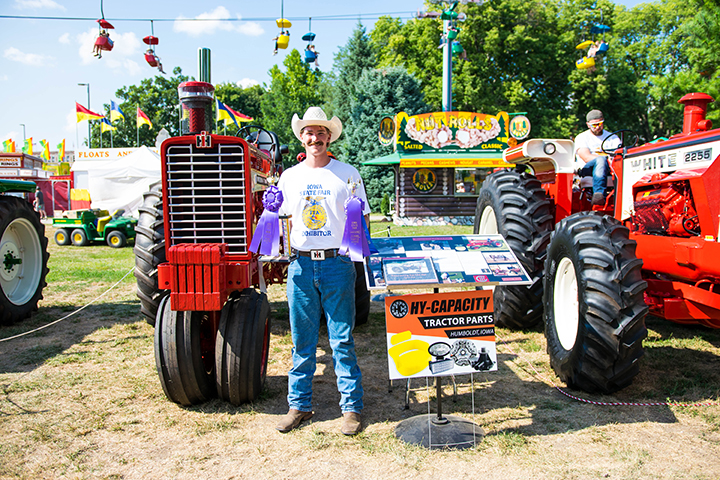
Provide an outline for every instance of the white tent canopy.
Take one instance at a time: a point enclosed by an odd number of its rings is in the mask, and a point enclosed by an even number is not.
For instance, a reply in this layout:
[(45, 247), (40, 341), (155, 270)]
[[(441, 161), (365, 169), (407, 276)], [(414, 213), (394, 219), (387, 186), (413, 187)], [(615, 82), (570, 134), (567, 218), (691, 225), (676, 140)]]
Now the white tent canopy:
[(159, 155), (143, 145), (131, 154), (110, 161), (102, 160), (76, 161), (72, 166), (71, 170), (74, 176), (74, 185), (76, 189), (87, 189), (90, 194), (92, 208), (104, 209), (111, 213), (118, 209), (125, 209), (125, 215), (137, 216), (138, 209), (142, 202), (142, 194), (149, 190), (151, 185), (161, 179), (161, 164)]

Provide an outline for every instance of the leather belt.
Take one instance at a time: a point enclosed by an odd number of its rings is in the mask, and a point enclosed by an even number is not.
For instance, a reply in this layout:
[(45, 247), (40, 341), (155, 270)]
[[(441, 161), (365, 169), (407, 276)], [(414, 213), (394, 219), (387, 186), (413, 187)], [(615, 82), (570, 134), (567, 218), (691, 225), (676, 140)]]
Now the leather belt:
[(314, 260), (323, 260), (327, 258), (333, 258), (339, 256), (338, 249), (327, 249), (325, 250), (319, 250), (301, 251), (297, 250), (296, 253), (297, 255), (310, 258)]

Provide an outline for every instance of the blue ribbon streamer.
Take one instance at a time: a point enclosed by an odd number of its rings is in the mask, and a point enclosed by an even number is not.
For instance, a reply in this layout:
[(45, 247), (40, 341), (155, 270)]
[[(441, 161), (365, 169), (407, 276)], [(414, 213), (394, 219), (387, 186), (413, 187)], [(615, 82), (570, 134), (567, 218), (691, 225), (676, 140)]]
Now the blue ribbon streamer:
[(266, 190), (263, 196), (263, 202), (264, 210), (259, 220), (253, 236), (249, 250), (264, 255), (278, 256), (279, 252), (279, 216), (278, 212), (283, 200), (282, 192), (277, 187), (273, 185)]
[(369, 231), (363, 215), (364, 201), (355, 195), (351, 195), (345, 202), (346, 223), (339, 253), (343, 255), (348, 254), (353, 262), (362, 262), (364, 257), (369, 256), (371, 252), (370, 245), (372, 245), (373, 253), (377, 253), (377, 250), (370, 240)]

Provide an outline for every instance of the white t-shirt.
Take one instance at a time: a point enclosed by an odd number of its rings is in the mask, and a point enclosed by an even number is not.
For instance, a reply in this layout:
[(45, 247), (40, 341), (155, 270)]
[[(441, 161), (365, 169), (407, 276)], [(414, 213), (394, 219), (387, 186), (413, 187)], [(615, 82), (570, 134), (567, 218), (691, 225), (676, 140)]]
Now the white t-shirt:
[[(604, 129), (600, 136), (596, 136), (589, 130), (587, 130), (578, 135), (575, 140), (575, 167), (580, 168), (585, 165), (585, 161), (581, 159), (577, 153), (579, 149), (584, 147), (589, 149), (594, 156), (600, 156), (598, 155), (608, 156), (601, 149), (602, 142), (612, 134)], [(608, 150), (612, 150), (618, 147), (621, 144), (619, 138), (615, 137), (604, 144), (607, 151)]]
[[(284, 199), (279, 213), (292, 215), (292, 226), (290, 240), (292, 248), (305, 251), (313, 249), (335, 249), (341, 246), (346, 217), (344, 205), (351, 193), (348, 181), (358, 182), (361, 178), (356, 168), (345, 163), (332, 159), (329, 164), (321, 168), (311, 168), (302, 162), (284, 171), (278, 183), (278, 187), (282, 192)], [(357, 186), (355, 194), (365, 202), (363, 214), (371, 213), (364, 187), (361, 183)]]

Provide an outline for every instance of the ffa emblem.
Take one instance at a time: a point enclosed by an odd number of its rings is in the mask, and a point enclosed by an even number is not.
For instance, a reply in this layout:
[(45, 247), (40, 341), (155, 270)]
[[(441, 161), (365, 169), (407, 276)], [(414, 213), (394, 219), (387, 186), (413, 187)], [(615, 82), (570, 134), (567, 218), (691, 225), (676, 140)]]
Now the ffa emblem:
[(304, 225), (311, 230), (317, 230), (323, 227), (327, 221), (327, 214), (322, 206), (320, 205), (319, 201), (325, 198), (324, 196), (312, 197), (308, 196), (306, 199), (306, 205), (303, 209), (302, 216)]

